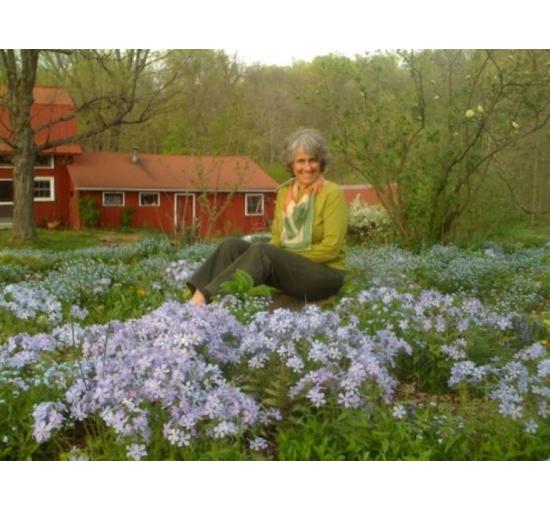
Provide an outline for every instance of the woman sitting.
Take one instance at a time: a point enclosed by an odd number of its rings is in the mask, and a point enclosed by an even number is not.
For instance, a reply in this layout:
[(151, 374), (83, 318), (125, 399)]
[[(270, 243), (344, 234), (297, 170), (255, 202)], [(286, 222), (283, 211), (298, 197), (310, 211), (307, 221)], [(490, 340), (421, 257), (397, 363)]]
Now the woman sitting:
[(289, 295), (307, 302), (325, 298), (337, 293), (343, 284), (345, 273), (345, 244), (348, 216), (347, 204), (342, 191), (338, 185), (327, 180), (323, 176), (329, 157), (323, 137), (316, 129), (305, 128), (297, 131), (288, 137), (285, 149), (285, 164), (294, 177), (279, 187), (270, 243), (258, 242), (252, 244), (241, 239), (229, 238), (221, 243), (189, 280), (187, 284), (193, 293), (191, 302), (197, 304), (209, 303), (218, 292), (222, 283), (231, 279), (237, 269), (245, 271), (254, 279), (254, 285), (266, 284), (276, 288)]

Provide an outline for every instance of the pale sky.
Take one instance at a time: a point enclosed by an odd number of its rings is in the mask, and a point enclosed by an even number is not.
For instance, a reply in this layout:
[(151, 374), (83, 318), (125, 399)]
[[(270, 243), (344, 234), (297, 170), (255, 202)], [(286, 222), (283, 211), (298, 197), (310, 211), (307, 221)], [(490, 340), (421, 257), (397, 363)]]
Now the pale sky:
[(359, 47), (355, 49), (345, 48), (339, 50), (336, 44), (334, 47), (319, 48), (315, 49), (309, 48), (297, 48), (293, 49), (283, 48), (276, 49), (262, 48), (236, 49), (223, 49), (228, 55), (237, 54), (238, 59), (246, 65), (250, 65), (256, 63), (260, 63), (266, 65), (291, 66), (294, 62), (302, 60), (310, 63), (316, 56), (332, 53), (342, 55), (351, 58), (358, 54), (364, 54), (367, 50)]
[(3, 2), (2, 19), (9, 19), (0, 32), (0, 48), (146, 48), (157, 49), (180, 48), (239, 48), (238, 53), (245, 64), (257, 62), (269, 65), (290, 65), (297, 60), (311, 61), (318, 54), (337, 53), (351, 57), (366, 50), (381, 49), (442, 48), (550, 48), (548, 18), (550, 3), (539, 0), (523, 0), (519, 2), (501, 2), (495, 10), (494, 3), (477, 0), (462, 0), (458, 3), (439, 0), (385, 0), (381, 2), (368, 2), (364, 0), (338, 0), (334, 2), (322, 2), (318, 0), (201, 0), (197, 2), (158, 0), (147, 6), (109, 0), (94, 0), (93, 5), (76, 3), (72, 0), (54, 0), (53, 9), (28, 17), (28, 2)]

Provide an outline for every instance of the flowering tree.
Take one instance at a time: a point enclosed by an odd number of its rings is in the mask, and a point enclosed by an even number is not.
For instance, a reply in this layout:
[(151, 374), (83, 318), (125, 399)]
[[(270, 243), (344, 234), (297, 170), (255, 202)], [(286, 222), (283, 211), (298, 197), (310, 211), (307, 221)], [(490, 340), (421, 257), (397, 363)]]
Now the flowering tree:
[(345, 98), (335, 102), (333, 89), (322, 81), (316, 93), (318, 107), (325, 110), (334, 126), (335, 146), (352, 168), (380, 191), (390, 182), (397, 183), (396, 192), (385, 195), (382, 202), (403, 240), (416, 244), (422, 241), (444, 241), (452, 238), (459, 220), (472, 205), (485, 181), (491, 174), (496, 156), (523, 139), (548, 125), (550, 118), (550, 78), (547, 72), (550, 56), (548, 51), (449, 50), (445, 51), (398, 52), (395, 56), (374, 55), (360, 58), (344, 69), (346, 73), (345, 88), (336, 91)]

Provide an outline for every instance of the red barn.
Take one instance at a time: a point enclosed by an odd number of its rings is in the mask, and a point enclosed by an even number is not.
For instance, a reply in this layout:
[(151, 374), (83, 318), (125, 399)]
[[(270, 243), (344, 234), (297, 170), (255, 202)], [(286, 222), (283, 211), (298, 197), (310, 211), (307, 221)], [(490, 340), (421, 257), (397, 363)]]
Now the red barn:
[[(256, 163), (246, 156), (205, 157), (173, 156), (155, 154), (82, 152), (78, 144), (66, 144), (42, 153), (37, 157), (35, 171), (34, 208), (36, 225), (42, 226), (50, 222), (57, 222), (63, 227), (81, 228), (83, 222), (79, 210), (79, 198), (93, 199), (99, 212), (99, 227), (117, 227), (122, 225), (123, 214), (131, 208), (131, 226), (164, 230), (167, 234), (192, 229), (200, 236), (215, 234), (245, 234), (267, 230), (273, 214), (277, 183)], [(34, 102), (31, 110), (35, 141), (38, 145), (48, 140), (58, 140), (78, 134), (74, 103), (66, 91), (52, 87), (39, 87), (34, 89)], [(9, 141), (11, 137), (11, 125), (8, 111), (0, 106), (0, 226), (10, 226), (13, 213), (13, 183), (10, 147), (2, 139)]]

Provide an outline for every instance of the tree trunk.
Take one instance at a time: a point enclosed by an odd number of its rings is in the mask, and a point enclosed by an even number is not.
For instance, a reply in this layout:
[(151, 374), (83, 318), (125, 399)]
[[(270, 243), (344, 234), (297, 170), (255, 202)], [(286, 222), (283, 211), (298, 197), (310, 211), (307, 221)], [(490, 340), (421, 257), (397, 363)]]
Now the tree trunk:
[(38, 63), (38, 50), (20, 50), (20, 70), (17, 69), (16, 59), (13, 54), (9, 55), (8, 68), (8, 80), (10, 85), (8, 89), (9, 108), (13, 129), (14, 150), (13, 157), (13, 170), (14, 204), (12, 240), (16, 242), (31, 240), (35, 237), (34, 208), (34, 165), (36, 153), (36, 147), (34, 139), (34, 133), (31, 126), (31, 109), (33, 102), (33, 91), (36, 80), (36, 71)]
[(19, 242), (31, 240), (35, 237), (34, 204), (34, 167), (35, 157), (34, 134), (30, 127), (30, 107), (27, 113), (29, 121), (21, 118), (25, 116), (20, 110), (20, 115), (18, 120), (15, 134), (18, 144), (13, 157), (14, 210), (13, 215), (13, 227), (12, 238), (14, 242)]
[[(14, 189), (14, 198), (13, 229), (12, 238), (14, 242), (19, 242), (31, 240), (35, 237), (34, 206), (34, 199), (33, 195), (34, 183), (34, 165), (35, 155), (32, 147), (25, 150), (18, 150), (14, 156), (14, 167), (13, 171)], [(31, 133), (30, 141), (33, 142)]]

